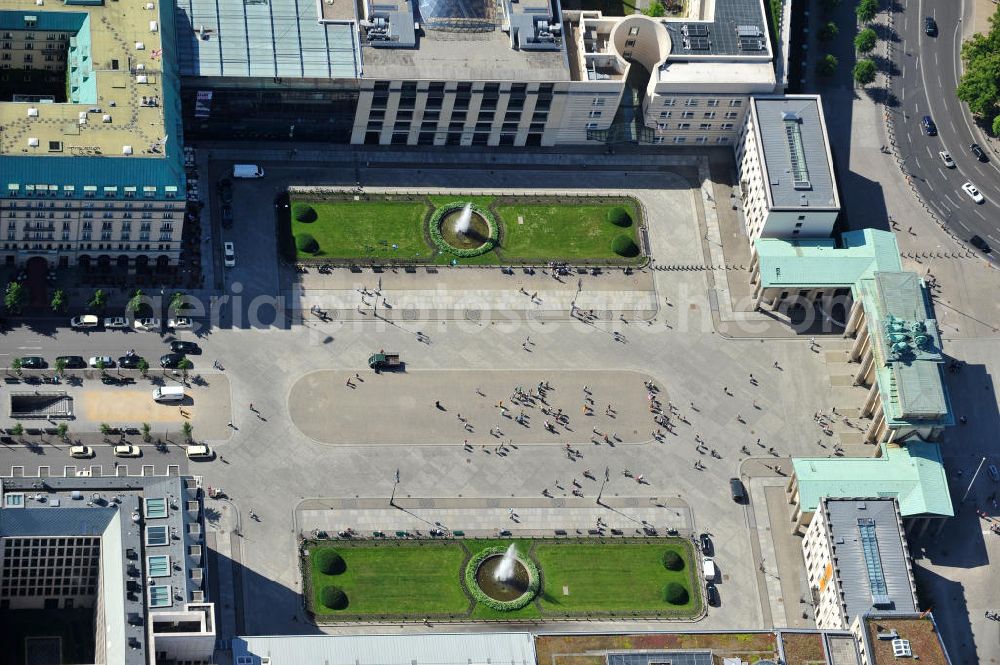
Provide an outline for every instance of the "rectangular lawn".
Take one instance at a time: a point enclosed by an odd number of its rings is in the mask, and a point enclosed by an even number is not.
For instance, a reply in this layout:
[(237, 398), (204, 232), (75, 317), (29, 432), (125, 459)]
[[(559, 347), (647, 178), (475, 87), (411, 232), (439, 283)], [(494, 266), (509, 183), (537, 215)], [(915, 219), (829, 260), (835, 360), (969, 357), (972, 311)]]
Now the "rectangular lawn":
[[(544, 573), (544, 590), (540, 600), (543, 614), (594, 612), (637, 612), (648, 615), (657, 612), (692, 615), (700, 605), (700, 592), (691, 585), (691, 558), (682, 546), (665, 542), (644, 543), (576, 544), (539, 543), (535, 550), (535, 557)], [(678, 582), (690, 592), (687, 605), (670, 605), (662, 599), (663, 586), (672, 581)], [(661, 556), (666, 549), (673, 549), (686, 560), (685, 569), (676, 572), (667, 570), (661, 562)], [(569, 595), (563, 595), (565, 587)]]
[[(316, 614), (328, 617), (343, 615), (391, 615), (466, 614), (470, 604), (458, 580), (458, 573), (465, 555), (459, 543), (430, 543), (425, 545), (397, 544), (388, 542), (377, 546), (353, 547), (334, 547), (346, 563), (346, 570), (338, 575), (324, 575), (311, 563), (313, 607)], [(320, 599), (321, 588), (327, 584), (337, 585), (347, 594), (349, 605), (344, 610), (334, 611), (324, 607)]]
[(318, 219), (309, 223), (299, 222), (292, 218), (291, 227), (293, 238), (305, 232), (316, 238), (320, 249), (316, 255), (299, 253), (299, 258), (322, 257), (334, 259), (371, 258), (412, 259), (427, 259), (431, 251), (424, 239), (423, 221), (428, 207), (423, 201), (335, 201), (323, 202), (303, 201), (314, 207)]
[[(618, 236), (624, 234), (638, 244), (636, 230), (639, 219), (632, 203), (603, 202), (591, 204), (556, 204), (552, 205), (530, 204), (504, 205), (498, 206), (496, 211), (503, 221), (505, 232), (500, 252), (502, 256), (514, 260), (610, 260), (621, 261), (625, 260), (612, 250), (612, 241)], [(627, 228), (618, 227), (607, 221), (608, 210), (621, 204), (632, 216), (633, 224)], [(523, 218), (523, 224), (518, 223), (519, 216)]]

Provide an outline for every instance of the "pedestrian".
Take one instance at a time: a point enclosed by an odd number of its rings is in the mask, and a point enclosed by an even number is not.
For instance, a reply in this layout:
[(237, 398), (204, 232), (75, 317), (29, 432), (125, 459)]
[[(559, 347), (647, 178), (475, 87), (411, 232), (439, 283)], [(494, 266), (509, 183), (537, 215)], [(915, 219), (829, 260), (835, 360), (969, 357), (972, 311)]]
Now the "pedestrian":
[(754, 377), (752, 373), (749, 374), (749, 379), (751, 383), (755, 381)]
[(255, 411), (252, 401), (249, 405), (249, 408), (251, 412)]
[(778, 361), (774, 361), (773, 366), (775, 368), (779, 368), (779, 364)]

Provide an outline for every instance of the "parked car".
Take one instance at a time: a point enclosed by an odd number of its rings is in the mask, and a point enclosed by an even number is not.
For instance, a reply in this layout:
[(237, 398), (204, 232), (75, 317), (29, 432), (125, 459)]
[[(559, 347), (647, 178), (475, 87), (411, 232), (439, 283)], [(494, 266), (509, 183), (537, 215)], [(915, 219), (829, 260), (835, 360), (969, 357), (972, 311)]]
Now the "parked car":
[(174, 369), (178, 367), (180, 363), (185, 357), (185, 355), (181, 353), (168, 353), (160, 357), (160, 366), (167, 369)]
[(220, 208), (221, 217), (221, 223), (224, 228), (230, 228), (233, 223), (233, 210), (231, 204), (222, 204)]
[(732, 500), (738, 503), (744, 503), (746, 499), (746, 492), (745, 487), (739, 478), (731, 478), (729, 482)]
[(147, 331), (158, 331), (160, 327), (160, 320), (152, 317), (147, 317), (145, 318), (140, 318), (135, 320), (133, 326), (136, 331), (146, 332)]
[(143, 357), (133, 353), (122, 356), (118, 360), (120, 368), (130, 369), (134, 369), (138, 367), (141, 361), (143, 361)]
[(935, 124), (929, 115), (924, 115), (921, 120), (921, 125), (924, 133), (928, 136), (933, 136), (937, 135), (937, 129)]
[(977, 235), (975, 235), (970, 238), (969, 243), (981, 251), (985, 254), (989, 254), (991, 250), (990, 246), (984, 239)]
[(176, 318), (168, 320), (167, 328), (175, 330), (182, 329), (188, 329), (192, 327), (192, 320), (187, 317), (176, 317)]
[(209, 446), (201, 444), (195, 444), (193, 445), (188, 445), (186, 452), (188, 459), (212, 459), (214, 455), (213, 451)]
[(960, 187), (976, 204), (982, 204), (985, 200), (980, 191), (970, 182), (966, 182)]
[(130, 444), (120, 444), (114, 446), (114, 455), (120, 457), (128, 457), (133, 458), (141, 456), (141, 451), (138, 446)]
[(706, 600), (709, 605), (715, 607), (719, 606), (722, 603), (717, 589), (714, 583), (710, 582), (706, 584)]
[(41, 356), (25, 356), (20, 358), (22, 368), (27, 369), (45, 369), (47, 366), (47, 362)]
[(227, 205), (231, 205), (233, 199), (232, 182), (227, 178), (221, 178), (218, 183), (218, 192), (222, 204)]
[(94, 315), (84, 315), (72, 318), (70, 324), (72, 328), (81, 329), (96, 328), (101, 323), (98, 317)]
[(200, 354), (201, 350), (197, 343), (184, 340), (175, 340), (170, 343), (170, 348), (172, 352), (180, 354)]
[(115, 366), (114, 361), (111, 356), (105, 355), (100, 356), (94, 356), (90, 358), (88, 363), (91, 368), (97, 368), (99, 362), (102, 363), (104, 368), (110, 368)]
[(87, 367), (87, 363), (83, 357), (74, 355), (68, 356), (58, 356), (56, 359), (57, 362), (62, 361), (66, 369), (82, 369)]
[(951, 169), (957, 167), (949, 152), (947, 151), (939, 151), (939, 155), (942, 160), (947, 168)]
[(972, 143), (969, 147), (970, 150), (977, 159), (981, 162), (987, 162), (988, 158), (984, 150), (976, 143)]
[(108, 317), (104, 319), (104, 326), (109, 329), (124, 329), (129, 327), (127, 319), (124, 317)]
[(712, 556), (714, 553), (714, 545), (710, 537), (707, 533), (703, 533), (699, 535), (699, 540), (702, 554), (706, 556)]
[(710, 582), (716, 580), (717, 570), (714, 561), (711, 557), (703, 557), (702, 562), (703, 568), (703, 572), (705, 580)]
[(936, 36), (938, 30), (936, 22), (933, 17), (927, 16), (924, 20), (924, 31), (926, 35), (931, 36)]
[(990, 464), (987, 468), (987, 472), (991, 479), (995, 482), (1000, 482), (1000, 471), (995, 464)]
[(224, 243), (224, 267), (235, 267), (236, 258), (235, 257), (235, 250), (233, 242), (228, 241)]
[(75, 445), (70, 447), (70, 456), (76, 458), (90, 458), (94, 456), (94, 451), (91, 447), (83, 445)]

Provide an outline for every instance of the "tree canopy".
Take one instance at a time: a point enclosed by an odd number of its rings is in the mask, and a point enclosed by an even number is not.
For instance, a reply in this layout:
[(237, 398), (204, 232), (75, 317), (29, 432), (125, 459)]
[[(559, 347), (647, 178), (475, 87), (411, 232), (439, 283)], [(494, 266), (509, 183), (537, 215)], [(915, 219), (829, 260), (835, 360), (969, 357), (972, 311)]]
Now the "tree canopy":
[(956, 91), (957, 97), (968, 104), (972, 113), (985, 121), (995, 135), (1000, 128), (995, 121), (1000, 113), (1000, 7), (989, 20), (991, 26), (989, 32), (977, 34), (963, 44), (961, 54), (965, 69)]

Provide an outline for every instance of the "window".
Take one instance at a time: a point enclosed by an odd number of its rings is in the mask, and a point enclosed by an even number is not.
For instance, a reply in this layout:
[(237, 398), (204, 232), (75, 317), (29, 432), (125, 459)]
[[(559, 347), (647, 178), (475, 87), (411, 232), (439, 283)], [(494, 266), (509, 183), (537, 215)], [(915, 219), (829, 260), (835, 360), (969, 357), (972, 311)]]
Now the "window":
[(710, 112), (706, 112), (703, 114), (703, 118), (706, 119), (713, 119), (716, 117), (716, 113), (714, 111)]
[(803, 224), (802, 222), (798, 222), (795, 224), (795, 228), (799, 228), (803, 226)]
[(595, 110), (591, 110), (589, 113), (589, 117), (592, 118), (598, 118), (602, 116), (602, 111)]
[(699, 100), (694, 98), (690, 98), (685, 101), (685, 106), (692, 107), (700, 106), (699, 105)]
[(695, 142), (699, 144), (705, 144), (707, 141), (707, 137), (703, 136), (700, 136), (696, 137)]
[(712, 127), (712, 123), (700, 123), (699, 128), (700, 130), (705, 131), (711, 131)]
[(659, 115), (660, 119), (668, 119), (672, 117), (672, 111), (661, 111)]
[(664, 106), (671, 107), (676, 105), (676, 99), (674, 98), (668, 98), (664, 100)]
[(717, 99), (709, 99), (707, 102), (707, 106), (712, 107), (718, 107), (719, 105), (719, 100)]
[(146, 526), (146, 546), (162, 546), (167, 545), (169, 541), (168, 528), (166, 525), (158, 525), (154, 526)]
[(735, 119), (738, 117), (739, 113), (737, 112), (726, 112), (725, 117), (727, 119)]
[(732, 99), (729, 103), (730, 108), (734, 108), (741, 107), (742, 105), (742, 100), (738, 99)]
[(603, 97), (595, 97), (592, 101), (592, 105), (595, 106), (604, 106), (607, 100)]
[(733, 123), (722, 123), (721, 125), (721, 129), (724, 130), (732, 130), (734, 126)]
[(684, 119), (690, 119), (694, 117), (694, 112), (690, 111), (683, 111), (681, 117)]
[(657, 129), (660, 130), (665, 130), (669, 129), (669, 123), (657, 123)]
[(638, 34), (639, 32), (639, 27), (631, 27), (629, 33), (630, 36), (634, 36)]
[(680, 130), (686, 130), (690, 128), (690, 123), (679, 123), (677, 128)]
[(586, 129), (597, 129), (599, 125), (599, 123), (593, 122), (589, 122), (587, 123), (586, 124)]
[(677, 144), (681, 144), (686, 143), (686, 137), (681, 136), (677, 136), (673, 138), (673, 143)]

